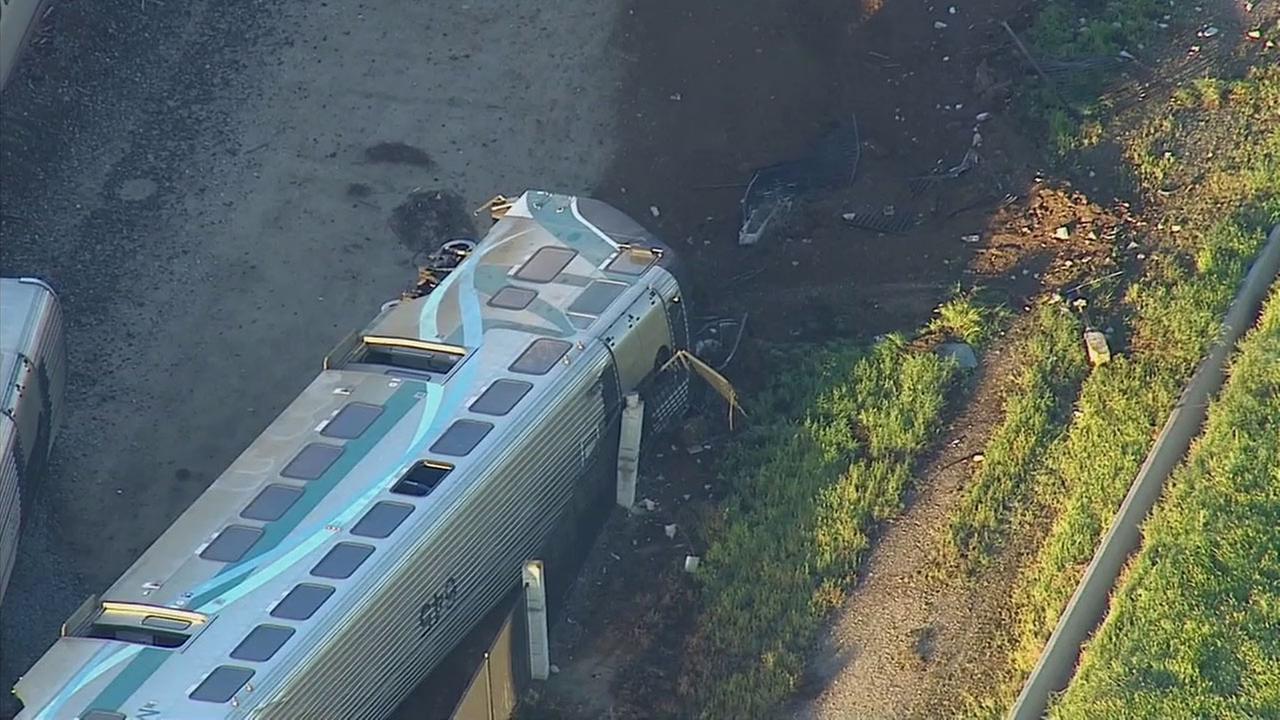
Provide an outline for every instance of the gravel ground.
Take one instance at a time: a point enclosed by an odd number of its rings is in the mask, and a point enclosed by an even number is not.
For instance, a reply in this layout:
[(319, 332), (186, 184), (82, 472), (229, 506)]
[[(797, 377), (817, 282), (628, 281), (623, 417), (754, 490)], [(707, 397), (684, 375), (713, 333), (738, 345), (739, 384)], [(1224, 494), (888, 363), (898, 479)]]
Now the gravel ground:
[[(485, 0), (361, 3), (147, 0), (125, 3), (62, 3), (4, 95), (0, 119), (0, 265), (5, 273), (44, 276), (61, 292), (67, 311), (70, 367), (68, 407), (47, 478), (22, 536), (18, 566), (0, 615), (0, 685), (7, 687), (51, 644), (62, 621), (88, 594), (105, 589), (312, 378), (328, 348), (412, 280), (412, 255), (442, 235), (472, 232), (469, 210), (492, 195), (537, 186), (569, 191), (591, 191), (614, 153), (611, 128), (619, 65), (608, 44), (616, 13), (612, 5), (581, 0), (522, 7)], [(3, 692), (0, 716), (12, 716), (17, 704)]]

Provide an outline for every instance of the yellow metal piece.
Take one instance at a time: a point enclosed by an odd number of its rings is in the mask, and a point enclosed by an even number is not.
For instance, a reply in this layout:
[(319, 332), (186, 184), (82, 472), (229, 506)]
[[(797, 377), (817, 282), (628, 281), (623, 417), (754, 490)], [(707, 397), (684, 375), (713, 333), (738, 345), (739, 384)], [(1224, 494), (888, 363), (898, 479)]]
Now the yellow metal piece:
[(719, 394), (728, 402), (729, 415), (729, 426), (732, 431), (734, 411), (747, 415), (739, 403), (736, 391), (728, 380), (713, 368), (686, 350), (679, 350), (662, 367), (660, 371), (664, 371), (670, 366), (678, 361), (687, 368), (691, 368), (710, 385)]
[(466, 355), (466, 349), (461, 347), (408, 338), (365, 335), (362, 341), (367, 345), (413, 349), (434, 352), (440, 352), (461, 357)]
[(513, 201), (500, 194), (498, 194), (476, 209), (474, 214), (478, 215), (483, 211), (488, 210), (493, 220), (500, 220), (510, 210), (513, 205)]
[(141, 603), (110, 601), (102, 601), (101, 606), (103, 611), (123, 614), (147, 616), (155, 616), (173, 620), (184, 621), (194, 624), (205, 624), (209, 618), (203, 613)]

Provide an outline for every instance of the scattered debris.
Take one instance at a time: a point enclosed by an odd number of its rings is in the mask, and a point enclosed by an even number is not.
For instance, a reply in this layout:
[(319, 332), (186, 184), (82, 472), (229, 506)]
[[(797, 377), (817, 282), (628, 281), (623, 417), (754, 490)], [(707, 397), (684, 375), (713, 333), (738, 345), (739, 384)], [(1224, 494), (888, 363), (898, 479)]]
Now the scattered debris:
[(914, 194), (920, 194), (933, 187), (938, 183), (943, 181), (957, 178), (970, 170), (978, 164), (980, 160), (977, 150), (981, 145), (983, 141), (981, 134), (975, 131), (971, 137), (971, 142), (959, 164), (950, 168), (944, 172), (908, 179), (908, 185)]
[(1066, 240), (1071, 238), (1071, 230), (1069, 226), (1064, 225), (1057, 228), (1054, 233), (1054, 237), (1061, 240)]
[(682, 94), (678, 92), (675, 93), (672, 93), (669, 97), (670, 100), (675, 101), (682, 101)]
[(975, 117), (975, 121), (979, 123), (984, 122), (990, 119), (994, 115), (990, 112), (979, 112)]
[(1202, 28), (1197, 32), (1197, 36), (1201, 38), (1211, 38), (1219, 34), (1220, 30), (1216, 27), (1211, 25)]
[(664, 534), (670, 539), (674, 539), (677, 531), (677, 524), (668, 524), (664, 526)]
[(970, 244), (974, 244), (980, 242), (981, 238), (980, 234), (969, 234), (961, 236), (961, 240), (965, 243)]
[(653, 512), (657, 510), (658, 504), (650, 498), (644, 498), (637, 503), (638, 506), (649, 512)]
[(739, 245), (755, 244), (788, 213), (795, 202), (808, 192), (821, 189), (829, 189), (850, 184), (855, 176), (861, 153), (861, 146), (856, 116), (850, 123), (831, 132), (820, 141), (809, 155), (800, 159), (768, 166), (755, 171), (740, 202), (742, 209), (742, 220), (739, 232)]
[(650, 214), (655, 218), (660, 217), (660, 209), (656, 206), (651, 205), (649, 208)]
[(698, 569), (700, 562), (700, 556), (686, 555), (684, 563), (684, 571), (688, 573), (693, 573)]
[(850, 224), (860, 228), (879, 232), (895, 234), (905, 234), (914, 224), (914, 217), (910, 214), (899, 214), (885, 215), (883, 211), (870, 213), (858, 212), (844, 213), (841, 217)]
[(971, 461), (976, 463), (980, 463), (985, 460), (985, 456), (981, 453), (977, 453), (972, 456)]
[(940, 21), (935, 21), (933, 24), (934, 29), (939, 30), (944, 29), (948, 27), (947, 23)]

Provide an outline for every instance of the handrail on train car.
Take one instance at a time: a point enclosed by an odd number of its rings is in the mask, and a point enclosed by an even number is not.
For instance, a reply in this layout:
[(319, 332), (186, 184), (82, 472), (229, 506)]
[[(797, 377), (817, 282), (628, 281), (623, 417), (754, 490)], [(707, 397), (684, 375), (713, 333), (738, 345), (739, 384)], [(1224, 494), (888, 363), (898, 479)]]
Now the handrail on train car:
[(444, 353), (461, 357), (465, 356), (467, 352), (465, 348), (456, 346), (415, 339), (398, 337), (366, 335), (362, 339), (366, 345), (401, 348)]

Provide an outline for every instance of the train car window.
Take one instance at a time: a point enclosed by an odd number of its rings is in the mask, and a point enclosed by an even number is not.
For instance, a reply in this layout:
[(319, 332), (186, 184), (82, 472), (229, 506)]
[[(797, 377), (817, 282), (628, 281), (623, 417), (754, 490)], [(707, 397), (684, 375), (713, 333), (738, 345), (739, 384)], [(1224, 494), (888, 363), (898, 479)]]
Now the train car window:
[(345, 579), (350, 577), (355, 571), (374, 551), (373, 546), (343, 542), (334, 546), (310, 572), (314, 576), (338, 579)]
[(513, 310), (523, 310), (534, 300), (538, 293), (529, 289), (507, 286), (502, 288), (490, 298), (488, 304), (494, 307)]
[(127, 720), (127, 717), (122, 713), (111, 711), (94, 709), (80, 716), (80, 720)]
[(293, 620), (308, 620), (330, 596), (334, 593), (335, 589), (330, 586), (303, 583), (296, 586), (271, 610), (270, 616)]
[(392, 493), (421, 497), (425, 496), (435, 489), (439, 484), (452, 470), (451, 466), (423, 461), (419, 461), (391, 488)]
[(602, 313), (629, 286), (623, 283), (608, 281), (592, 281), (573, 301), (567, 308), (567, 312), (594, 316)]
[(294, 486), (281, 484), (270, 484), (261, 491), (258, 495), (240, 514), (243, 518), (267, 522), (276, 520), (283, 516), (302, 494), (302, 488)]
[(184, 633), (105, 623), (94, 623), (84, 635), (89, 638), (118, 641), (163, 648), (177, 648), (182, 646), (190, 637)]
[(261, 624), (253, 629), (229, 655), (234, 659), (259, 662), (268, 660), (284, 645), (295, 632), (293, 628), (276, 625)]
[(524, 374), (545, 375), (567, 353), (571, 346), (569, 342), (548, 338), (539, 338), (534, 340), (509, 368), (510, 371)]
[(532, 282), (544, 283), (549, 282), (559, 275), (568, 265), (577, 254), (577, 251), (563, 247), (547, 246), (539, 249), (515, 273), (516, 278)]
[(605, 269), (611, 272), (627, 275), (637, 276), (642, 274), (657, 261), (658, 255), (648, 248), (620, 247), (618, 254), (608, 264)]
[(189, 697), (193, 700), (218, 703), (226, 702), (232, 699), (255, 673), (252, 669), (225, 665), (217, 668), (212, 672), (190, 693)]
[(430, 448), (431, 452), (442, 455), (455, 456), (464, 456), (470, 453), (494, 427), (492, 423), (487, 422), (462, 419), (454, 422)]
[(329, 421), (321, 432), (321, 435), (342, 439), (354, 439), (362, 435), (383, 412), (382, 406), (357, 402), (353, 402), (346, 405)]
[(383, 501), (375, 504), (350, 531), (352, 535), (382, 539), (390, 536), (395, 530), (413, 511), (413, 506), (404, 503), (388, 502)]
[(237, 525), (231, 525), (224, 529), (200, 554), (201, 558), (221, 562), (235, 562), (242, 558), (261, 536), (263, 531), (259, 528)]
[(310, 443), (304, 447), (286, 466), (280, 473), (283, 477), (304, 480), (313, 480), (319, 478), (343, 453), (343, 447), (321, 443)]
[(529, 382), (505, 379), (500, 379), (493, 382), (470, 406), (471, 412), (497, 416), (507, 415), (515, 406), (529, 391), (533, 387)]

